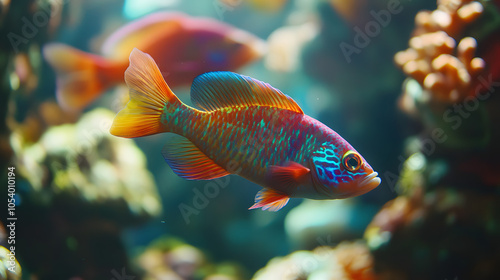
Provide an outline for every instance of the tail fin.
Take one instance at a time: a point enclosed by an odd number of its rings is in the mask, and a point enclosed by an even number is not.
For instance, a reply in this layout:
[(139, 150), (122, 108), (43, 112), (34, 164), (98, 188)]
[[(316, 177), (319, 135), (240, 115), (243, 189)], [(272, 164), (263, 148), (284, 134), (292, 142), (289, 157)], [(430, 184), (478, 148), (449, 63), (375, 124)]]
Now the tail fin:
[(144, 136), (168, 131), (166, 125), (162, 123), (160, 118), (167, 103), (174, 103), (173, 106), (181, 106), (181, 102), (170, 89), (164, 80), (162, 74), (151, 56), (135, 48), (130, 55), (130, 65), (125, 74), (125, 79), (130, 91), (130, 99), (126, 107), (118, 113), (113, 122), (110, 133), (116, 136), (130, 138)]
[(57, 99), (62, 108), (69, 110), (82, 110), (96, 99), (109, 85), (104, 84), (98, 72), (98, 63), (105, 63), (104, 58), (91, 54), (82, 51), (66, 45), (54, 43), (46, 45), (43, 50), (44, 57), (47, 61), (54, 69), (57, 75)]

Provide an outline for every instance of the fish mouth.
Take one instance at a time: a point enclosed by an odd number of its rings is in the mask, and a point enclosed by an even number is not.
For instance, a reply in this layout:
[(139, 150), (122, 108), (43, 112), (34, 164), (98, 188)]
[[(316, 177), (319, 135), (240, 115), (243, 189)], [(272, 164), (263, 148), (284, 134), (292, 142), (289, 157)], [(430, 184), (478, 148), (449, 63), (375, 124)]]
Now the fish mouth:
[(374, 171), (365, 177), (360, 179), (352, 184), (340, 185), (341, 193), (335, 193), (334, 196), (335, 199), (342, 198), (347, 198), (362, 195), (374, 189), (381, 183), (381, 179), (378, 177), (378, 173)]
[(378, 177), (378, 173), (374, 171), (361, 180), (358, 185), (359, 187), (359, 194), (357, 195), (363, 194), (375, 188), (381, 183), (381, 179)]

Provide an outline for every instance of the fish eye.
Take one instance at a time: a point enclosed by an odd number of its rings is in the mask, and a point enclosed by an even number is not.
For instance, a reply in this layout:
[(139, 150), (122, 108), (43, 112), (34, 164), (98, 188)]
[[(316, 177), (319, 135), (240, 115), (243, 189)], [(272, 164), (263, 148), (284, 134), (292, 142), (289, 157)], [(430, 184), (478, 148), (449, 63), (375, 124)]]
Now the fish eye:
[(349, 171), (353, 172), (357, 170), (361, 167), (362, 163), (362, 160), (358, 153), (352, 151), (348, 151), (343, 155), (342, 159), (342, 163), (345, 168)]

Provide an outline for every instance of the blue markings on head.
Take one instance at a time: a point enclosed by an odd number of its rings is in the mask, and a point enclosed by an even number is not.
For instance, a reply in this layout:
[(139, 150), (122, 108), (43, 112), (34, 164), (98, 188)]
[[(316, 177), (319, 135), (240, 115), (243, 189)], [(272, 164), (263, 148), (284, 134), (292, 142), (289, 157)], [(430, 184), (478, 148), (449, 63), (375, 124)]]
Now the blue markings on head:
[(316, 170), (316, 174), (317, 178), (321, 184), (328, 186), (334, 186), (338, 185), (339, 181), (338, 182), (339, 177), (336, 175), (340, 169), (340, 160), (336, 154), (337, 148), (333, 145), (329, 144), (327, 145), (323, 144), (318, 150), (313, 153), (312, 158), (313, 165)]
[(329, 156), (325, 158), (327, 159), (326, 160), (329, 162), (333, 162), (337, 164), (339, 163), (339, 158), (334, 156)]
[(341, 149), (330, 143), (324, 143), (317, 151), (313, 152), (311, 159), (315, 170), (315, 174), (317, 181), (331, 190), (333, 190), (341, 184), (349, 183), (356, 179), (359, 175), (363, 175), (366, 173), (361, 170), (354, 172), (347, 170), (342, 166), (341, 159), (343, 155), (343, 151)]
[(326, 168), (325, 173), (325, 174), (328, 179), (328, 180), (333, 181), (334, 179), (334, 175), (332, 171), (333, 171), (332, 168)]

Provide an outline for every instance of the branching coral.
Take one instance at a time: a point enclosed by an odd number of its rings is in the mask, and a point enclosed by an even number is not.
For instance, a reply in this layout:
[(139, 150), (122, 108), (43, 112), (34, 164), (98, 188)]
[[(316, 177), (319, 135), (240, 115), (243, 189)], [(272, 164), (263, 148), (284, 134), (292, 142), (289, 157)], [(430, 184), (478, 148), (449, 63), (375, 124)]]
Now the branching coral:
[(416, 15), (415, 22), (416, 26), (415, 35), (420, 35), (424, 33), (429, 33), (439, 31), (443, 31), (453, 37), (459, 36), (465, 26), (478, 18), (483, 11), (483, 6), (478, 1), (462, 0), (437, 0), (437, 9), (433, 11), (421, 11)]
[[(416, 80), (428, 94), (427, 98), (433, 101), (452, 103), (459, 102), (470, 96), (475, 97), (478, 93), (481, 81), (477, 78), (485, 68), (485, 63), (482, 58), (474, 57), (477, 46), (476, 40), (471, 37), (466, 37), (459, 40), (460, 35), (466, 25), (470, 23), (480, 16), (483, 10), (482, 5), (478, 2), (463, 0), (438, 1), (438, 8), (434, 11), (422, 11), (418, 13), (415, 20), (416, 24), (414, 35), (410, 40), (408, 49), (397, 53), (395, 57), (396, 64), (410, 77)], [(459, 39), (458, 46), (456, 43)]]
[[(498, 49), (488, 44), (498, 31), (498, 23), (493, 22), (498, 18), (498, 10), (486, 1), (442, 0), (435, 11), (424, 11), (417, 14), (415, 30), (408, 49), (396, 54), (395, 61), (409, 77), (404, 86), (404, 94), (400, 104), (406, 112), (418, 117), (422, 124), (421, 133), (406, 142), (406, 154), (411, 155), (403, 164), (395, 188), (399, 196), (385, 205), (374, 218), (366, 230), (365, 237), (373, 255), (377, 279), (496, 279), (500, 257), (498, 250), (500, 243), (498, 218), (500, 214), (498, 192), (490, 187), (498, 187), (498, 172), (493, 171), (498, 153), (498, 97), (495, 86), (498, 77), (491, 74), (496, 61), (487, 55)], [(475, 56), (476, 48), (484, 59)], [(479, 21), (471, 23), (481, 16)]]

